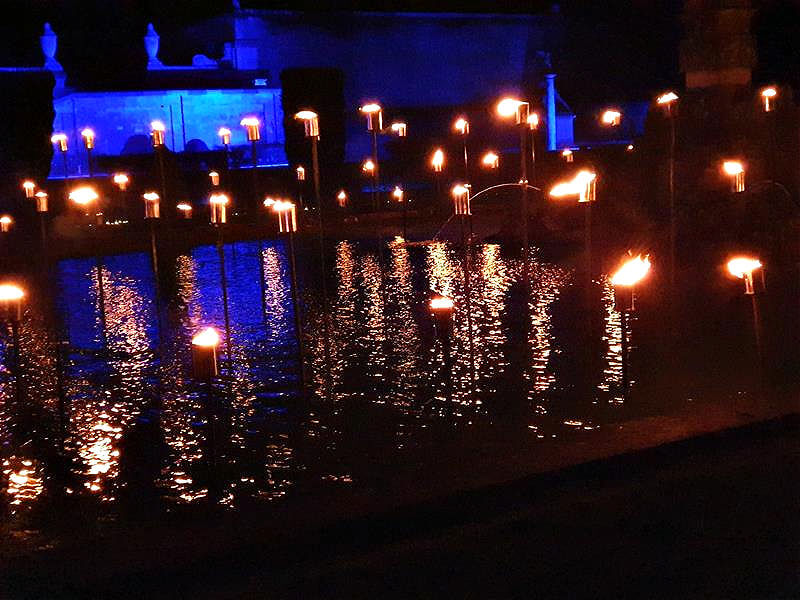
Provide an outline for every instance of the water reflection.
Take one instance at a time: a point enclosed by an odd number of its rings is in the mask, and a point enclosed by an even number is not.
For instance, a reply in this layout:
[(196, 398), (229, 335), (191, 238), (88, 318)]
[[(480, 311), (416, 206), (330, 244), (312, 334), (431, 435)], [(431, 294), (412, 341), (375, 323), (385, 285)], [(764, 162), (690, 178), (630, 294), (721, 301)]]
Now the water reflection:
[[(20, 509), (40, 501), (54, 447), (66, 455), (66, 489), (87, 501), (147, 512), (149, 507), (211, 502), (234, 508), (242, 503), (279, 500), (302, 490), (331, 485), (375, 485), (383, 463), (436, 442), (431, 429), (490, 427), (500, 422), (544, 436), (568, 423), (589, 426), (595, 419), (590, 402), (571, 400), (562, 393), (571, 386), (576, 374), (564, 359), (572, 343), (556, 323), (569, 318), (575, 277), (568, 267), (544, 261), (532, 250), (529, 284), (522, 283), (520, 258), (506, 256), (497, 243), (474, 246), (466, 262), (460, 250), (443, 243), (415, 246), (395, 239), (380, 252), (372, 242), (340, 241), (328, 250), (333, 262), (328, 299), (316, 288), (315, 253), (298, 256), (306, 335), (308, 392), (300, 394), (287, 249), (282, 241), (225, 245), (231, 344), (219, 382), (209, 386), (191, 380), (190, 338), (202, 326), (225, 327), (218, 255), (214, 246), (197, 247), (187, 254), (162, 256), (161, 281), (157, 285), (146, 253), (103, 257), (98, 281), (96, 259), (66, 260), (58, 265), (56, 313), (70, 347), (64, 372), (66, 409), (59, 418), (52, 348), (58, 338), (39, 307), (27, 310), (22, 328), (26, 398), (38, 398), (42, 408), (35, 413), (13, 401), (16, 377), (10, 371), (8, 335), (0, 343), (0, 428), (5, 502)], [(604, 280), (601, 304), (604, 318), (602, 380), (593, 384), (597, 392), (619, 402), (620, 322), (609, 283)], [(436, 334), (426, 303), (433, 292), (454, 298), (452, 337), (445, 340)], [(474, 353), (471, 357), (467, 304), (471, 306)], [(465, 286), (466, 265), (470, 268), (470, 287)]]

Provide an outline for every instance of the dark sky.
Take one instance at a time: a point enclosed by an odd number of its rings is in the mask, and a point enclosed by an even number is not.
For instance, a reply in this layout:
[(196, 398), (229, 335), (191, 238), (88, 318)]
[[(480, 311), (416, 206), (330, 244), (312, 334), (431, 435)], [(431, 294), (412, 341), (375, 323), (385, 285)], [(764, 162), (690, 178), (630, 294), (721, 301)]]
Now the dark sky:
[[(231, 2), (221, 0), (3, 0), (7, 18), (0, 20), (0, 62), (5, 66), (41, 64), (38, 38), (44, 21), (49, 20), (59, 35), (59, 58), (79, 84), (102, 88), (142, 71), (145, 60), (142, 39), (146, 22), (154, 21), (163, 39), (186, 23), (229, 11)], [(662, 88), (680, 84), (677, 49), (681, 33), (681, 0), (565, 0), (557, 4), (567, 23), (567, 42), (555, 58), (557, 70), (562, 74), (560, 88), (573, 98), (578, 94), (599, 101), (645, 97)], [(800, 0), (753, 0), (760, 9), (754, 23), (760, 62), (755, 74), (755, 80), (791, 83), (797, 90), (800, 75)], [(242, 0), (243, 7), (323, 10), (327, 8), (369, 10), (515, 12), (549, 11), (553, 2), (534, 0), (507, 3), (446, 0), (374, 0), (370, 2), (310, 0), (283, 2), (264, 0)]]

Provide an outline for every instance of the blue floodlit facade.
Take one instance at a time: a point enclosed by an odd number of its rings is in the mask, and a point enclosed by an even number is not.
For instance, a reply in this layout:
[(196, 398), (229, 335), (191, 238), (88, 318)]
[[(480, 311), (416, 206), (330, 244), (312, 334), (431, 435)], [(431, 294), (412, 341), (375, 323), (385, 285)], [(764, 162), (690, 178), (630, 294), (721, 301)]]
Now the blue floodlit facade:
[[(555, 13), (525, 15), (422, 13), (336, 13), (316, 14), (287, 11), (243, 10), (234, 2), (234, 11), (187, 26), (167, 49), (167, 55), (178, 46), (195, 53), (190, 65), (173, 65), (161, 53), (161, 37), (151, 23), (143, 35), (143, 49), (147, 56), (147, 89), (87, 91), (67, 88), (67, 75), (56, 58), (57, 36), (47, 24), (40, 39), (47, 69), (55, 75), (53, 130), (69, 135), (68, 168), (71, 175), (79, 175), (87, 163), (79, 132), (86, 126), (96, 132), (96, 155), (115, 156), (148, 152), (149, 123), (156, 118), (166, 124), (166, 145), (175, 152), (203, 151), (221, 147), (216, 130), (225, 125), (233, 132), (232, 146), (246, 144), (239, 122), (244, 115), (257, 114), (263, 125), (258, 158), (262, 166), (286, 165), (280, 81), (282, 71), (298, 68), (326, 68), (339, 70), (344, 78), (343, 102), (348, 109), (345, 127), (345, 160), (357, 163), (369, 152), (369, 141), (356, 108), (366, 100), (379, 99), (389, 115), (485, 106), (504, 93), (541, 98), (548, 150), (556, 150), (573, 144), (573, 114), (557, 93), (550, 61), (551, 48), (557, 45), (560, 17)], [(50, 176), (64, 176), (63, 157), (55, 153)]]

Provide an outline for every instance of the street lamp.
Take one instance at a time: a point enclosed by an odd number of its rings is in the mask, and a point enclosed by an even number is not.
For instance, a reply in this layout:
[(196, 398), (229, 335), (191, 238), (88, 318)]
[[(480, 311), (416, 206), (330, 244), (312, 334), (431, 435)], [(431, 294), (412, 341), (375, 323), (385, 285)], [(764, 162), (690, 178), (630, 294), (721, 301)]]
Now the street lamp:
[(36, 188), (36, 184), (30, 180), (26, 180), (21, 184), (25, 194), (25, 197), (29, 199), (34, 197), (34, 193)]
[(68, 175), (68, 164), (67, 159), (68, 143), (66, 134), (62, 133), (54, 133), (51, 137), (51, 143), (55, 144), (62, 156), (64, 172), (64, 178), (67, 179)]
[(723, 162), (722, 167), (724, 174), (732, 178), (732, 190), (734, 193), (743, 192), (745, 189), (745, 169), (743, 163), (737, 160), (727, 160)]
[(219, 333), (213, 327), (207, 327), (196, 334), (192, 339), (192, 354), (193, 378), (199, 381), (209, 382), (219, 374), (217, 352), (220, 341)]
[(760, 94), (764, 103), (764, 112), (769, 112), (774, 111), (773, 100), (777, 95), (777, 89), (771, 86), (766, 88), (762, 89)]
[(611, 278), (611, 283), (614, 287), (616, 307), (620, 314), (621, 324), (621, 354), (623, 397), (627, 398), (629, 384), (628, 369), (628, 345), (627, 324), (628, 316), (635, 311), (635, 287), (648, 273), (651, 266), (649, 257), (640, 255), (624, 262)]
[(620, 125), (621, 119), (621, 114), (618, 110), (614, 109), (606, 109), (602, 114), (600, 119), (602, 124), (609, 126), (615, 127)]
[[(318, 146), (320, 136), (319, 121), (319, 117), (316, 112), (309, 110), (302, 110), (295, 114), (295, 119), (302, 120), (304, 125), (304, 131), (305, 137), (310, 139), (311, 143), (312, 173), (314, 189), (314, 198), (321, 215), (321, 209), (320, 174), (319, 169)], [(305, 181), (305, 169), (302, 167), (298, 167), (298, 181)], [(301, 177), (301, 168), (302, 170), (302, 180)]]
[(95, 146), (95, 132), (91, 128), (87, 127), (81, 131), (81, 134), (87, 154), (87, 159), (88, 173), (89, 177), (93, 177), (92, 164), (92, 151)]
[(499, 156), (495, 152), (491, 151), (487, 151), (483, 156), (481, 160), (482, 165), (486, 168), (491, 169), (499, 169)]

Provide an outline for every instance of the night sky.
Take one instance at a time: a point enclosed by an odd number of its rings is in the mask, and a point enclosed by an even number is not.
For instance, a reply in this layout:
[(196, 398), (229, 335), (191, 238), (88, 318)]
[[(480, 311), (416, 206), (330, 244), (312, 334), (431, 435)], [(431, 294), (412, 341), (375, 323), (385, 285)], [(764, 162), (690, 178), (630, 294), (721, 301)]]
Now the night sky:
[[(188, 23), (230, 11), (231, 2), (223, 0), (11, 0), (4, 2), (6, 14), (18, 17), (1, 20), (0, 61), (4, 66), (30, 66), (42, 64), (38, 38), (44, 21), (50, 21), (59, 36), (58, 58), (71, 76), (70, 84), (84, 88), (111, 88), (125, 84), (129, 87), (144, 72), (145, 56), (142, 41), (146, 23), (153, 20), (162, 38), (162, 54), (169, 58), (169, 35)], [(567, 34), (564, 47), (554, 56), (555, 67), (560, 74), (560, 90), (565, 97), (591, 102), (645, 98), (666, 87), (681, 85), (677, 48), (680, 40), (682, 0), (608, 0), (601, 2), (567, 0), (558, 4), (558, 10), (565, 16)], [(755, 0), (755, 5), (761, 7), (753, 26), (760, 61), (754, 75), (755, 83), (770, 82), (787, 83), (800, 89), (800, 3), (796, 0)], [(506, 3), (449, 0), (345, 2), (244, 0), (243, 8), (297, 9), (308, 8), (319, 10), (327, 8), (389, 11), (393, 10), (416, 11), (538, 12), (550, 10), (554, 3), (541, 0)]]

